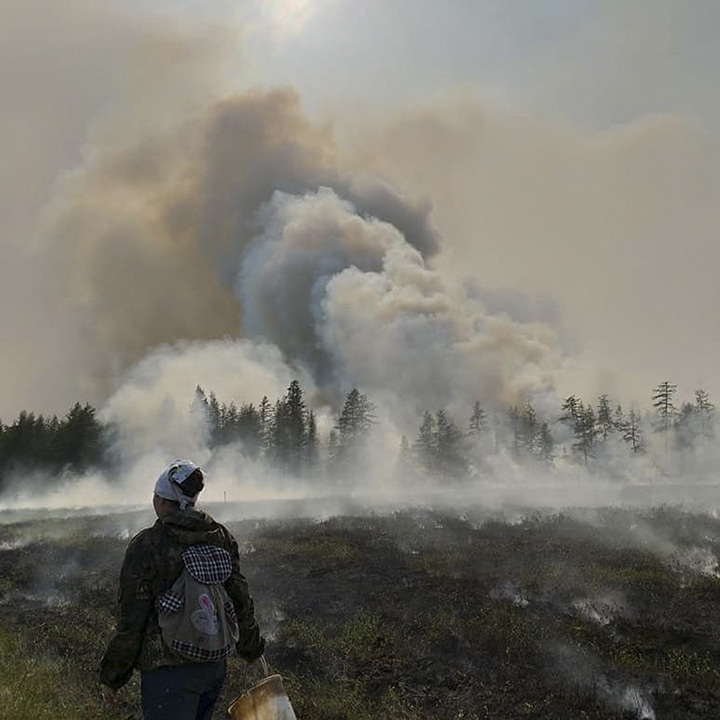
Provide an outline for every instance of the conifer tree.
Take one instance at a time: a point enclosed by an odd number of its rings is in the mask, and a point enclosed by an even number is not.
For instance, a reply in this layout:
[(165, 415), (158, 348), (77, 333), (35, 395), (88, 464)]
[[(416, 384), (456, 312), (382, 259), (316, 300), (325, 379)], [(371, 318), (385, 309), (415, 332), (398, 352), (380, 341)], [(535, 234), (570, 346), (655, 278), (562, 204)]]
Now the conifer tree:
[(511, 407), (508, 412), (512, 433), (512, 450), (516, 458), (530, 457), (538, 454), (539, 450), (538, 441), (539, 443), (540, 423), (534, 408), (528, 401), (521, 411), (516, 407)]
[(699, 419), (697, 415), (695, 404), (688, 402), (681, 404), (680, 410), (675, 413), (673, 424), (675, 447), (679, 450), (684, 450), (694, 447), (698, 434)]
[(676, 409), (672, 401), (673, 397), (677, 390), (677, 386), (665, 380), (654, 389), (652, 398), (654, 407), (658, 416), (657, 430), (662, 431), (665, 435), (665, 445), (666, 451), (668, 446), (668, 434), (671, 427), (676, 413)]
[(273, 441), (272, 455), (276, 462), (287, 471), (298, 473), (301, 469), (303, 454), (303, 449), (306, 439), (307, 408), (304, 401), (302, 388), (297, 380), (293, 380), (288, 387), (285, 397), (276, 403), (272, 427)]
[(541, 460), (548, 463), (552, 462), (554, 455), (554, 440), (547, 422), (543, 421), (540, 427), (538, 439), (538, 454)]
[(698, 420), (699, 430), (702, 437), (707, 438), (711, 438), (714, 434), (715, 405), (710, 400), (709, 394), (704, 389), (695, 389), (695, 410)]
[(258, 411), (260, 426), (260, 430), (261, 446), (263, 454), (267, 454), (269, 446), (271, 445), (272, 408), (267, 396), (268, 395), (264, 395), (258, 407)]
[(622, 408), (620, 404), (618, 404), (615, 409), (613, 416), (613, 424), (615, 429), (622, 432), (625, 425), (625, 416)]
[(261, 453), (263, 445), (263, 431), (260, 413), (253, 403), (243, 404), (240, 409), (236, 411), (236, 418), (234, 424), (234, 433), (237, 438), (242, 444), (245, 451), (252, 457), (256, 457)]
[(459, 476), (467, 467), (467, 462), (462, 452), (462, 443), (463, 435), (444, 410), (439, 409), (434, 416), (428, 412), (424, 412), (423, 419), (415, 445), (415, 454), (421, 464), (429, 471), (445, 477)]
[(563, 414), (561, 415), (560, 420), (564, 422), (568, 422), (572, 427), (578, 421), (582, 404), (576, 396), (572, 395), (565, 399), (561, 408)]
[(414, 445), (415, 453), (421, 464), (429, 470), (435, 469), (436, 459), (435, 443), (436, 427), (435, 420), (430, 412), (425, 411), (418, 435)]
[(207, 408), (208, 402), (206, 394), (203, 388), (198, 384), (195, 389), (194, 398), (193, 403), (197, 403), (201, 408)]
[[(3, 433), (2, 453), (0, 455), (0, 467), (3, 472), (19, 467), (41, 466), (49, 462), (55, 463), (52, 450), (49, 446), (54, 438), (49, 436), (43, 416), (37, 416), (32, 412), (23, 410), (12, 424), (6, 427)], [(65, 458), (61, 459), (62, 464), (66, 464)]]
[(576, 455), (587, 465), (593, 453), (597, 438), (597, 430), (595, 414), (591, 405), (586, 406), (580, 403), (578, 408), (577, 417), (573, 428), (575, 440), (572, 447)]
[(536, 412), (532, 405), (528, 402), (525, 406), (523, 412), (519, 415), (518, 424), (520, 447), (527, 455), (534, 455), (536, 451), (539, 429), (539, 423)]
[(597, 412), (597, 420), (598, 434), (605, 442), (615, 429), (615, 423), (609, 399), (607, 394), (603, 394), (598, 397)]
[(222, 418), (220, 405), (214, 392), (211, 392), (207, 399), (208, 417), (210, 432), (210, 439), (211, 447), (216, 445), (221, 439)]
[(469, 422), (469, 434), (472, 436), (477, 436), (483, 434), (487, 428), (487, 417), (486, 412), (481, 405), (479, 401), (476, 401), (473, 406)]
[(70, 466), (80, 470), (96, 465), (100, 462), (101, 448), (101, 426), (97, 420), (95, 408), (88, 404), (75, 403), (64, 419), (59, 425), (52, 444), (52, 451), (53, 460), (60, 466)]
[(316, 419), (315, 415), (313, 411), (309, 411), (307, 419), (307, 429), (304, 450), (304, 455), (306, 470), (312, 472), (317, 468), (319, 452), (319, 444)]
[(338, 459), (343, 461), (352, 460), (357, 461), (365, 450), (368, 434), (372, 426), (376, 422), (375, 413), (375, 407), (366, 396), (354, 388), (347, 395), (336, 426), (338, 443)]
[(443, 409), (437, 411), (435, 418), (435, 426), (434, 449), (436, 455), (435, 466), (443, 476), (456, 476), (462, 473), (466, 468), (466, 462), (461, 450), (460, 444), (462, 439), (462, 434), (451, 419), (447, 415)]
[(624, 441), (630, 445), (631, 449), (634, 454), (642, 453), (644, 450), (644, 443), (639, 412), (632, 408), (622, 428), (622, 436)]
[(210, 425), (210, 414), (207, 396), (203, 388), (197, 384), (194, 394), (193, 400), (190, 407), (190, 411), (191, 415), (201, 426), (205, 441), (208, 445), (212, 445), (212, 429)]

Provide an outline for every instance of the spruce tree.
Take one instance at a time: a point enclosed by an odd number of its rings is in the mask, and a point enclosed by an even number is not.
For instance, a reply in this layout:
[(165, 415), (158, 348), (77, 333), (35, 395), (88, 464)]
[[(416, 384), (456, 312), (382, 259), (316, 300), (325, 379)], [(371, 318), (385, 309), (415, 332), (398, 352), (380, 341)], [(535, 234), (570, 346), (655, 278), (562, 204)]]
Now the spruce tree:
[(633, 454), (643, 453), (644, 449), (644, 443), (639, 412), (632, 408), (621, 430), (622, 434), (623, 440), (630, 445)]
[(578, 421), (582, 404), (576, 396), (572, 395), (565, 399), (561, 408), (563, 414), (559, 418), (561, 421), (569, 423), (572, 427)]
[(540, 459), (547, 463), (552, 463), (554, 456), (554, 440), (547, 422), (543, 421), (540, 427), (538, 439), (538, 455)]
[(597, 438), (597, 428), (595, 414), (591, 405), (586, 406), (581, 403), (579, 403), (576, 419), (573, 428), (575, 440), (572, 447), (576, 455), (587, 465), (590, 458), (594, 456), (594, 449)]
[(251, 402), (243, 405), (236, 413), (235, 428), (235, 432), (237, 439), (241, 442), (246, 453), (250, 456), (254, 458), (258, 457), (262, 451), (263, 443), (263, 430), (260, 412)]
[(101, 440), (102, 428), (97, 420), (95, 408), (88, 404), (83, 405), (76, 403), (59, 425), (52, 444), (52, 453), (54, 462), (60, 466), (69, 466), (80, 471), (99, 464), (101, 455)]
[(709, 394), (704, 389), (695, 389), (695, 407), (696, 415), (698, 419), (699, 429), (702, 437), (707, 438), (713, 437), (714, 433), (714, 429), (715, 409), (714, 405), (710, 400)]
[(272, 456), (279, 465), (287, 472), (299, 473), (302, 469), (303, 449), (306, 439), (307, 409), (304, 401), (302, 388), (297, 380), (293, 380), (288, 387), (285, 397), (277, 402), (275, 407), (272, 430), (273, 440)]
[(539, 422), (535, 411), (532, 405), (528, 402), (525, 406), (522, 413), (518, 416), (518, 428), (520, 447), (523, 452), (530, 456), (535, 455), (539, 430)]
[(654, 407), (658, 416), (658, 421), (655, 428), (665, 434), (665, 449), (668, 450), (668, 434), (676, 414), (676, 409), (672, 401), (673, 397), (677, 390), (677, 386), (665, 380), (654, 389), (652, 398)]
[(435, 420), (430, 412), (425, 411), (423, 415), (423, 420), (419, 429), (418, 436), (415, 442), (414, 447), (415, 453), (420, 463), (428, 470), (434, 470), (436, 465), (436, 451), (435, 447), (436, 427)]
[(540, 425), (536, 412), (532, 405), (528, 402), (521, 410), (514, 406), (508, 409), (508, 414), (512, 435), (512, 449), (514, 456), (518, 459), (534, 456), (538, 451), (538, 445)]
[(478, 436), (484, 433), (487, 428), (487, 416), (479, 401), (476, 401), (473, 406), (469, 422), (469, 435), (474, 436)]
[(613, 424), (615, 429), (622, 432), (625, 425), (625, 418), (623, 410), (620, 404), (618, 404), (615, 409), (613, 416)]
[(609, 399), (607, 394), (603, 394), (598, 397), (597, 412), (597, 420), (598, 434), (605, 442), (615, 429), (615, 423)]
[(372, 425), (376, 423), (375, 406), (369, 401), (368, 397), (354, 388), (347, 395), (336, 426), (338, 442), (338, 459), (342, 461), (356, 461), (361, 458), (366, 449), (367, 438)]
[(208, 416), (210, 432), (210, 443), (212, 448), (222, 440), (222, 415), (220, 405), (214, 392), (211, 392), (208, 398)]
[(317, 469), (319, 454), (319, 443), (317, 431), (317, 424), (315, 415), (313, 411), (309, 411), (307, 418), (307, 426), (306, 437), (304, 447), (304, 453), (305, 467), (307, 471), (312, 472)]
[(686, 402), (681, 405), (680, 410), (675, 413), (673, 425), (675, 444), (676, 449), (683, 450), (694, 447), (697, 438), (699, 434), (698, 430), (699, 420), (697, 414), (695, 404)]
[(437, 411), (435, 418), (435, 425), (434, 450), (436, 455), (435, 466), (443, 476), (459, 476), (466, 468), (466, 461), (462, 453), (461, 446), (462, 434), (451, 419), (447, 415), (443, 409)]
[(515, 457), (519, 458), (521, 454), (522, 444), (521, 417), (520, 412), (517, 407), (511, 406), (508, 410), (508, 418), (511, 430), (512, 438), (512, 452)]
[(271, 434), (272, 420), (272, 408), (267, 395), (264, 395), (258, 407), (258, 411), (260, 426), (260, 430), (261, 448), (264, 455), (268, 455), (268, 449), (272, 442)]

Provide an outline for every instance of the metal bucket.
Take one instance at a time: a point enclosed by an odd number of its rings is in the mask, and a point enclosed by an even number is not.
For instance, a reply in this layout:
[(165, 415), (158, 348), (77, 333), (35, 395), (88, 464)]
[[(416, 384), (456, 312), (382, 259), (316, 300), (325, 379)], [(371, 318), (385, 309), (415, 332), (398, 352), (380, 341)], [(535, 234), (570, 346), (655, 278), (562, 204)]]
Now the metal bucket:
[[(234, 700), (228, 709), (228, 715), (235, 720), (297, 720), (284, 687), (281, 676), (276, 674), (268, 677)], [(267, 666), (263, 661), (263, 666), (267, 673)]]

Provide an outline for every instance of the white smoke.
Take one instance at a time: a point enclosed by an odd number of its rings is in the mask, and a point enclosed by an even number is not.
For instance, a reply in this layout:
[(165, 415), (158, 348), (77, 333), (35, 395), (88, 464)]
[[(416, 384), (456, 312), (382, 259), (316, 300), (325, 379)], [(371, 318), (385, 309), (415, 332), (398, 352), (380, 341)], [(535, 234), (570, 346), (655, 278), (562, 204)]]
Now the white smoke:
[(292, 362), (311, 369), (317, 382), (338, 396), (356, 386), (395, 410), (399, 419), (417, 421), (417, 408), (453, 407), (466, 413), (468, 398), (481, 397), (494, 404), (542, 393), (552, 387), (552, 372), (561, 365), (555, 334), (547, 325), (515, 322), (506, 313), (490, 315), (480, 300), (471, 296), (463, 285), (445, 281), (441, 275), (429, 268), (419, 251), (408, 243), (399, 228), (370, 216), (361, 216), (355, 207), (328, 188), (299, 197), (277, 192), (261, 213), (263, 233), (255, 239), (243, 260), (237, 286), (243, 312), (243, 328), (248, 335), (275, 343)]
[[(625, 232), (645, 236), (648, 216), (656, 230), (657, 212), (698, 165), (703, 193), (716, 154), (699, 152), (715, 140), (679, 118), (652, 119), (596, 137), (584, 137), (544, 121), (512, 118), (485, 100), (424, 109), (407, 108), (389, 123), (387, 116), (344, 146), (334, 140), (332, 126), (310, 120), (293, 88), (226, 92), (228, 74), (239, 55), (232, 42), (237, 23), (182, 23), (180, 13), (167, 28), (154, 17), (114, 11), (96, 17), (104, 41), (111, 27), (122, 27), (119, 43), (110, 46), (116, 72), (100, 109), (93, 107), (72, 127), (84, 146), (48, 173), (41, 241), (36, 244), (32, 274), (13, 255), (8, 264), (13, 288), (32, 287), (32, 308), (17, 325), (45, 326), (7, 372), (11, 408), (58, 411), (79, 400), (102, 405), (101, 417), (112, 426), (127, 488), (144, 487), (170, 457), (191, 455), (204, 464), (218, 462), (208, 447), (207, 428), (191, 407), (197, 384), (228, 402), (244, 403), (280, 397), (291, 378), (299, 378), (326, 436), (345, 392), (357, 386), (377, 404), (382, 426), (383, 476), (390, 475), (400, 434), (415, 435), (422, 411), (443, 408), (463, 427), (475, 399), (501, 415), (508, 405), (533, 401), (541, 417), (551, 419), (559, 404), (555, 389), (594, 376), (561, 329), (558, 306), (542, 298), (549, 282), (587, 304), (586, 276), (571, 268), (587, 236), (595, 249), (604, 247), (609, 227), (607, 258), (627, 245)], [(483, 460), (482, 473), (513, 483), (574, 483), (583, 490), (605, 488), (583, 469), (557, 458), (558, 475), (523, 468), (503, 451)], [(694, 139), (681, 176), (631, 209), (627, 182), (645, 188), (657, 156), (665, 167), (688, 136)], [(647, 479), (657, 473), (653, 460), (628, 459), (619, 443), (601, 462), (612, 479)], [(78, 19), (96, 16), (84, 2), (56, 28), (59, 40), (84, 38)], [(221, 475), (241, 476), (245, 468), (224, 452)], [(537, 291), (535, 297), (496, 287), (504, 281)], [(521, 283), (511, 271), (518, 263), (533, 270)], [(87, 66), (97, 50), (94, 39), (81, 54)], [(33, 0), (33, 14), (43, 17), (44, 0)], [(42, 22), (43, 36), (54, 37), (55, 25)], [(26, 23), (31, 13), (18, 5), (16, 13)], [(340, 126), (341, 137), (352, 124), (346, 116)], [(76, 76), (67, 86), (78, 94)]]
[[(103, 420), (115, 428), (120, 451), (130, 447), (133, 457), (141, 457), (153, 453), (170, 458), (186, 454), (202, 456), (199, 462), (208, 458), (205, 418), (193, 411), (194, 390), (199, 386), (216, 393), (221, 398), (240, 398), (257, 403), (265, 394), (270, 398), (281, 396), (295, 373), (284, 362), (277, 347), (237, 340), (219, 340), (206, 343), (187, 343), (158, 349), (147, 356), (128, 373), (120, 387), (107, 401), (102, 412)], [(302, 377), (310, 391), (312, 386), (308, 378)]]
[[(210, 105), (203, 113), (134, 139), (125, 135), (86, 154), (84, 162), (61, 183), (46, 216), (47, 295), (64, 297), (55, 323), (67, 337), (54, 361), (71, 401), (83, 396), (103, 403), (100, 416), (111, 428), (126, 488), (140, 490), (172, 457), (189, 456), (206, 465), (214, 462), (203, 417), (192, 411), (193, 394), (198, 384), (224, 402), (257, 403), (266, 394), (272, 403), (295, 377), (299, 379), (325, 438), (346, 392), (356, 386), (371, 397), (385, 426), (376, 443), (383, 478), (393, 474), (400, 433), (414, 434), (421, 411), (443, 407), (464, 419), (472, 397), (495, 406), (553, 394), (554, 374), (563, 364), (556, 331), (526, 313), (511, 317), (519, 306), (517, 292), (504, 307), (500, 293), (485, 292), (475, 283), (449, 280), (430, 264), (442, 242), (430, 219), (431, 205), (425, 200), (411, 198), (382, 179), (341, 167), (331, 137), (304, 117), (293, 91), (250, 92)], [(259, 467), (243, 473), (226, 452), (220, 476), (264, 475)], [(107, 501), (106, 487), (97, 497)]]

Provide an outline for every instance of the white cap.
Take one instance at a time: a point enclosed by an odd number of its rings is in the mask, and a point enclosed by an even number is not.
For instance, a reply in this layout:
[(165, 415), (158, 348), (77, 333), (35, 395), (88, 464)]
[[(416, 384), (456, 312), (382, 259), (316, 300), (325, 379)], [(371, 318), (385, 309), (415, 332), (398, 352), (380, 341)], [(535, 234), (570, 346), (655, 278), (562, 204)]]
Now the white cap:
[(201, 490), (202, 490), (202, 485), (193, 496), (187, 495), (181, 486), (188, 477), (197, 470), (201, 470), (198, 466), (190, 461), (184, 460), (176, 460), (166, 469), (161, 473), (155, 484), (154, 493), (160, 497), (178, 503), (182, 510), (186, 508), (194, 505)]

